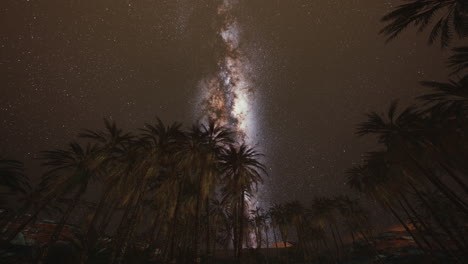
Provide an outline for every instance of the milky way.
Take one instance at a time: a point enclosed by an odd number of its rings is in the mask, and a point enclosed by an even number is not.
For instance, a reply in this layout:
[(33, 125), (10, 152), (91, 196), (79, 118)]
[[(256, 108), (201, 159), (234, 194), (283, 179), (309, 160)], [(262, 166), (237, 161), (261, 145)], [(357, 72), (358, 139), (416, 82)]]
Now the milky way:
[[(207, 116), (233, 129), (236, 133), (239, 141), (251, 146), (257, 143), (254, 135), (257, 135), (255, 127), (256, 122), (254, 105), (254, 91), (252, 88), (252, 83), (249, 77), (253, 67), (243, 52), (241, 45), (241, 27), (234, 14), (238, 4), (238, 0), (224, 0), (217, 10), (217, 14), (222, 21), (219, 33), (223, 43), (224, 49), (224, 54), (218, 64), (218, 71), (214, 75), (202, 80), (200, 87), (202, 91), (202, 115)], [(259, 202), (254, 196), (247, 201), (249, 211), (259, 205)], [(255, 240), (252, 232), (251, 237), (251, 242), (255, 244)], [(263, 192), (263, 188), (259, 188), (258, 192)]]
[(202, 113), (207, 116), (216, 120), (222, 124), (230, 127), (237, 133), (240, 140), (247, 144), (251, 145), (255, 144), (255, 112), (253, 107), (254, 95), (249, 78), (249, 75), (252, 67), (248, 59), (244, 54), (241, 48), (241, 28), (234, 14), (239, 1), (233, 0), (224, 0), (217, 10), (217, 14), (222, 22), (219, 30), (219, 34), (222, 39), (224, 48), (224, 53), (222, 58), (218, 64), (218, 72), (202, 81), (200, 85), (202, 92)]

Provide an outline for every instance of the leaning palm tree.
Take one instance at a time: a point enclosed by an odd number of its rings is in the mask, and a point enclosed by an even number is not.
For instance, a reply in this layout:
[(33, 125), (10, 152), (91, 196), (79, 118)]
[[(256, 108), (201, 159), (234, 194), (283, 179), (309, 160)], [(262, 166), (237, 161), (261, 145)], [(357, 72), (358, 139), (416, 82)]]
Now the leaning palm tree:
[(425, 136), (426, 130), (426, 121), (420, 111), (413, 107), (409, 107), (405, 109), (399, 114), (397, 114), (397, 100), (390, 105), (386, 115), (382, 115), (372, 112), (368, 114), (368, 120), (358, 125), (357, 134), (363, 136), (368, 134), (377, 136), (379, 143), (384, 144), (390, 157), (408, 170), (412, 172), (412, 176), (428, 182), (438, 189), (459, 208), (462, 212), (468, 212), (468, 209), (465, 203), (453, 189), (446, 185), (434, 171), (434, 165), (427, 162), (427, 146), (431, 144)]
[(126, 179), (120, 184), (123, 188), (123, 197), (122, 202), (126, 203), (124, 214), (120, 221), (118, 233), (118, 239), (114, 245), (115, 249), (111, 257), (111, 263), (122, 263), (124, 259), (129, 243), (132, 238), (138, 224), (142, 219), (142, 215), (145, 203), (145, 199), (152, 188), (151, 183), (157, 180), (161, 174), (161, 154), (156, 144), (147, 144), (148, 142), (140, 138), (132, 143), (125, 152), (124, 158), (125, 162), (122, 163), (121, 170), (125, 172), (124, 175)]
[(428, 42), (431, 44), (439, 37), (442, 48), (448, 46), (452, 37), (452, 32), (456, 32), (459, 38), (467, 37), (468, 33), (468, 3), (464, 0), (408, 0), (407, 3), (398, 6), (391, 12), (383, 17), (381, 21), (389, 23), (380, 31), (387, 37), (387, 41), (390, 41), (399, 35), (403, 31), (412, 25), (418, 28), (419, 31), (423, 31), (431, 24), (436, 21), (431, 31)]
[(42, 159), (44, 160), (43, 165), (49, 168), (49, 171), (44, 174), (40, 186), (46, 196), (52, 193), (56, 198), (72, 193), (72, 198), (68, 204), (61, 218), (48, 243), (42, 253), (42, 257), (46, 257), (49, 249), (58, 240), (64, 226), (83, 195), (86, 192), (89, 182), (95, 178), (99, 169), (101, 155), (98, 150), (97, 146), (88, 145), (84, 148), (76, 142), (72, 142), (67, 149), (60, 149), (49, 151), (44, 151)]
[(253, 192), (257, 189), (257, 185), (262, 182), (262, 173), (267, 174), (264, 165), (258, 160), (262, 155), (251, 148), (243, 144), (237, 147), (231, 144), (223, 152), (220, 157), (220, 169), (224, 177), (224, 182), (226, 182), (223, 192), (226, 198), (232, 202), (235, 213), (237, 230), (237, 241), (236, 246), (237, 254), (237, 261), (240, 262), (242, 253), (242, 242), (245, 234), (244, 225), (245, 227), (246, 203), (246, 198), (253, 194)]
[(104, 130), (97, 130), (95, 131), (87, 129), (80, 133), (79, 137), (94, 141), (98, 148), (99, 154), (100, 170), (98, 171), (100, 174), (97, 178), (104, 187), (97, 205), (84, 229), (83, 244), (83, 248), (81, 258), (81, 263), (86, 263), (90, 251), (95, 245), (99, 231), (96, 225), (97, 221), (106, 210), (106, 206), (109, 206), (111, 198), (116, 196), (118, 189), (116, 187), (122, 174), (121, 167), (122, 156), (127, 145), (131, 143), (134, 137), (131, 133), (125, 133), (122, 129), (117, 127), (116, 123), (104, 118)]
[(328, 228), (335, 244), (336, 254), (337, 261), (340, 257), (340, 253), (343, 249), (342, 247), (340, 251), (339, 241), (341, 241), (341, 237), (338, 230), (337, 225), (337, 218), (335, 212), (334, 213), (335, 207), (335, 202), (333, 199), (321, 197), (317, 197), (313, 199), (312, 204), (309, 209), (308, 213), (314, 220), (314, 224), (324, 230)]
[[(169, 240), (166, 244), (170, 245), (171, 259), (173, 254), (175, 237), (174, 233), (177, 226), (177, 223), (180, 213), (182, 193), (184, 190), (184, 185), (186, 180), (183, 173), (179, 154), (183, 152), (183, 148), (187, 139), (187, 135), (182, 132), (180, 123), (173, 123), (167, 126), (158, 118), (155, 124), (146, 124), (143, 130), (143, 140), (149, 145), (153, 146), (159, 153), (158, 157), (160, 165), (160, 176), (152, 184), (152, 188), (154, 195), (152, 199), (155, 206), (160, 207), (156, 210), (162, 214), (167, 215), (162, 223), (155, 220), (152, 229), (155, 230), (157, 225), (163, 224), (168, 231)], [(153, 236), (151, 246), (155, 242)]]
[(383, 158), (380, 154), (378, 155), (373, 155), (369, 158), (364, 166), (357, 166), (347, 171), (348, 180), (347, 183), (351, 188), (377, 201), (396, 218), (414, 240), (420, 249), (425, 249), (424, 248), (418, 237), (413, 232), (396, 208), (395, 203), (398, 198), (394, 190), (402, 185), (390, 178), (388, 172), (389, 171)]

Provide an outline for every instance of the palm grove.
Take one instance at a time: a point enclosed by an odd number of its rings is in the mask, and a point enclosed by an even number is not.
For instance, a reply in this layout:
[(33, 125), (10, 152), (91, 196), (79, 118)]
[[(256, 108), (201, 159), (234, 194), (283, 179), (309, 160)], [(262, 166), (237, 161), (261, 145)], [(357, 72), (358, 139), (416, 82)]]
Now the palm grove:
[[(177, 122), (167, 126), (159, 120), (152, 124), (148, 124), (136, 134), (126, 133), (107, 120), (103, 131), (85, 131), (79, 135), (81, 144), (73, 142), (63, 149), (42, 152), (43, 164), (49, 169), (36, 190), (31, 191), (21, 163), (13, 160), (0, 160), (0, 184), (14, 192), (26, 194), (22, 208), (2, 215), (4, 225), (16, 221), (16, 228), (3, 228), (2, 240), (5, 245), (12, 240), (29, 224), (36, 220), (41, 212), (52, 210), (56, 204), (60, 204), (60, 220), (47, 245), (41, 250), (37, 262), (45, 261), (50, 248), (58, 241), (61, 232), (90, 185), (97, 181), (103, 187), (88, 218), (81, 225), (82, 232), (80, 260), (83, 264), (96, 255), (106, 233), (113, 231), (108, 247), (112, 248), (107, 260), (111, 263), (122, 263), (128, 251), (136, 242), (135, 235), (145, 233), (146, 250), (166, 261), (181, 257), (187, 261), (199, 261), (199, 256), (212, 256), (219, 247), (233, 249), (233, 256), (240, 261), (244, 247), (267, 247), (285, 245), (293, 235), (297, 240), (296, 257), (307, 260), (322, 258), (321, 252), (327, 252), (326, 257), (334, 263), (348, 257), (345, 236), (366, 241), (370, 254), (380, 255), (373, 246), (373, 230), (367, 214), (358, 201), (345, 196), (315, 198), (306, 206), (297, 201), (249, 210), (247, 203), (266, 174), (261, 155), (251, 148), (236, 141), (236, 136), (229, 128), (217, 125), (214, 121), (194, 125), (185, 132)], [(367, 114), (367, 119), (357, 126), (357, 135), (376, 138), (380, 148), (366, 154), (363, 163), (346, 171), (347, 185), (388, 211), (406, 230), (420, 249), (420, 254), (433, 259), (448, 259), (461, 264), (460, 252), (468, 252), (468, 242), (461, 228), (465, 226), (468, 214), (467, 185), (468, 166), (465, 159), (468, 155), (468, 73), (468, 46), (454, 47), (448, 65), (452, 71), (449, 82), (427, 81), (420, 83), (431, 91), (418, 97), (417, 103), (399, 111), (396, 101), (391, 103), (385, 115), (373, 112)], [(465, 42), (468, 34), (468, 2), (461, 0), (409, 0), (381, 19), (387, 24), (381, 32), (392, 41), (407, 28), (415, 27), (420, 31), (429, 30), (428, 44), (439, 42), (442, 48), (448, 48), (455, 38)], [(109, 227), (109, 219), (119, 219), (115, 227)]]
[[(163, 255), (171, 260), (174, 256), (188, 255), (194, 257), (200, 254), (202, 237), (205, 243), (204, 249), (208, 251), (214, 247), (218, 239), (232, 240), (240, 256), (240, 249), (248, 231), (243, 228), (246, 224), (245, 218), (246, 202), (256, 189), (256, 185), (262, 182), (262, 175), (265, 171), (259, 160), (261, 155), (251, 148), (235, 142), (235, 134), (227, 128), (211, 122), (205, 125), (195, 125), (188, 131), (182, 131), (180, 124), (165, 125), (159, 120), (153, 125), (147, 124), (138, 136), (123, 132), (114, 123), (106, 121), (105, 131), (86, 131), (79, 136), (90, 141), (84, 146), (72, 141), (67, 148), (43, 152), (43, 165), (50, 168), (43, 176), (38, 190), (34, 192), (36, 202), (26, 204), (21, 213), (30, 212), (28, 217), (16, 220), (14, 214), (12, 221), (19, 221), (19, 226), (3, 235), (3, 239), (8, 242), (37, 217), (40, 212), (60, 198), (68, 198), (67, 205), (61, 209), (62, 216), (46, 247), (41, 250), (43, 260), (47, 257), (48, 249), (56, 243), (63, 227), (84, 195), (89, 185), (99, 181), (103, 187), (100, 197), (87, 223), (84, 223), (81, 260), (84, 264), (98, 241), (98, 235), (105, 232), (111, 216), (117, 213), (122, 217), (113, 235), (113, 250), (110, 263), (121, 263), (130, 242), (144, 220), (151, 218), (150, 227), (147, 231), (150, 248), (155, 248), (156, 243), (164, 242)], [(26, 182), (18, 162), (2, 160), (2, 175), (6, 185), (14, 190), (26, 191)], [(224, 233), (226, 237), (220, 238), (221, 228), (227, 229)], [(221, 218), (220, 213), (230, 214)]]

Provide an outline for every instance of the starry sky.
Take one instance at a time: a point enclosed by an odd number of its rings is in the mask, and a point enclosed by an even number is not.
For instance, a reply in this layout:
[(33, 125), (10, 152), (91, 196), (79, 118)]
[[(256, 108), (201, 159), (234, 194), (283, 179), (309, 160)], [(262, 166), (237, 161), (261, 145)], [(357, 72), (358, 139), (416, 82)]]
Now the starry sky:
[[(64, 146), (83, 128), (100, 129), (104, 117), (112, 118), (123, 128), (133, 130), (158, 116), (167, 122), (180, 121), (190, 125), (197, 117), (199, 86), (201, 80), (215, 71), (222, 52), (217, 15), (218, 0), (3, 0), (0, 11), (0, 155), (23, 160), (33, 181), (39, 179), (41, 170), (36, 159), (39, 151)], [(379, 19), (402, 1), (348, 0), (240, 0), (235, 15), (241, 29), (241, 45), (252, 66), (250, 78), (256, 104), (256, 137), (258, 146), (266, 155), (265, 161), (270, 173), (259, 199), (276, 202), (298, 199), (307, 204), (314, 196), (329, 196), (349, 192), (343, 171), (361, 160), (361, 154), (376, 148), (373, 139), (359, 139), (354, 134), (355, 125), (364, 119), (364, 113), (372, 110), (384, 111), (392, 99), (399, 98), (403, 106), (424, 91), (417, 83), (422, 80), (446, 80), (447, 72), (445, 62), (448, 52), (426, 44), (426, 35), (410, 30), (389, 44), (378, 33), (383, 26)]]

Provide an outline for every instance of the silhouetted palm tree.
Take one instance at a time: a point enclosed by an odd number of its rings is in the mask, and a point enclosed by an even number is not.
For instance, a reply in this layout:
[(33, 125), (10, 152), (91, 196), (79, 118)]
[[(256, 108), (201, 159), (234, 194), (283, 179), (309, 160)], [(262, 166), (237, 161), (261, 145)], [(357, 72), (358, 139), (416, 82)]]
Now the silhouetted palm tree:
[(298, 249), (303, 253), (303, 257), (306, 258), (307, 250), (306, 246), (305, 229), (305, 225), (307, 224), (306, 217), (306, 209), (299, 201), (295, 200), (285, 204), (284, 206), (290, 220), (291, 225), (294, 227), (298, 240)]
[(256, 242), (256, 248), (258, 249), (262, 247), (263, 237), (263, 233), (265, 222), (265, 214), (263, 209), (259, 207), (254, 208), (256, 209), (250, 210), (250, 213), (252, 216), (253, 229), (255, 234)]
[(354, 189), (377, 201), (395, 217), (422, 250), (424, 248), (418, 237), (416, 236), (397, 210), (395, 205), (397, 198), (394, 191), (400, 184), (389, 178), (388, 169), (381, 153), (375, 156), (375, 154), (368, 158), (365, 166), (357, 166), (347, 171), (348, 177), (347, 185)]
[(368, 113), (368, 120), (358, 125), (357, 134), (360, 136), (371, 134), (377, 136), (379, 143), (382, 143), (387, 149), (388, 154), (392, 159), (397, 160), (400, 165), (413, 172), (412, 176), (427, 180), (429, 182), (443, 193), (463, 212), (467, 212), (468, 210), (458, 194), (446, 185), (434, 172), (432, 167), (425, 163), (424, 159), (427, 151), (428, 139), (425, 135), (425, 121), (420, 111), (417, 111), (415, 107), (410, 107), (405, 109), (397, 116), (397, 103), (396, 101), (391, 104), (385, 117), (374, 112)]
[(461, 38), (468, 36), (468, 5), (465, 0), (408, 0), (406, 3), (396, 7), (396, 9), (383, 17), (381, 21), (390, 23), (381, 30), (381, 33), (387, 36), (389, 41), (393, 39), (410, 26), (412, 25), (418, 28), (418, 31), (422, 31), (435, 21), (436, 21), (431, 31), (429, 38), (430, 45), (440, 36), (440, 42), (442, 47), (448, 47), (454, 31)]
[(122, 129), (118, 128), (115, 122), (105, 119), (104, 120), (105, 129), (94, 131), (88, 129), (79, 134), (79, 138), (83, 138), (93, 140), (98, 148), (99, 155), (98, 162), (100, 162), (100, 170), (96, 171), (99, 175), (98, 179), (104, 187), (98, 203), (94, 211), (91, 216), (89, 223), (86, 223), (83, 239), (83, 248), (81, 258), (81, 263), (86, 263), (90, 251), (95, 247), (100, 231), (95, 225), (103, 213), (106, 205), (110, 207), (112, 198), (118, 191), (119, 187), (117, 184), (122, 174), (120, 163), (122, 156), (127, 145), (131, 143), (134, 137), (131, 133), (125, 133)]
[(48, 167), (49, 171), (44, 174), (41, 183), (41, 189), (45, 192), (53, 195), (57, 197), (73, 193), (72, 197), (49, 241), (42, 253), (42, 258), (47, 257), (48, 251), (58, 240), (64, 226), (85, 192), (90, 181), (94, 180), (97, 175), (101, 159), (97, 146), (88, 145), (84, 148), (76, 142), (69, 143), (68, 148), (63, 150), (59, 149), (50, 151), (44, 151), (42, 159), (44, 160), (43, 165)]
[(289, 232), (290, 224), (290, 217), (284, 205), (282, 204), (275, 204), (269, 209), (269, 213), (272, 221), (272, 227), (274, 235), (275, 242), (275, 246), (278, 250), (278, 241), (277, 241), (275, 228), (278, 228), (280, 233), (280, 237), (283, 244), (283, 247), (286, 248), (287, 247), (287, 243)]
[(230, 144), (223, 152), (220, 157), (220, 168), (223, 175), (225, 184), (223, 194), (224, 192), (225, 200), (231, 201), (237, 222), (235, 225), (237, 229), (237, 246), (237, 260), (240, 262), (242, 251), (242, 243), (245, 233), (244, 229), (246, 214), (246, 198), (252, 195), (253, 192), (257, 189), (257, 185), (263, 182), (261, 173), (266, 174), (265, 166), (259, 161), (261, 154), (257, 153), (254, 149), (243, 144), (238, 147)]

